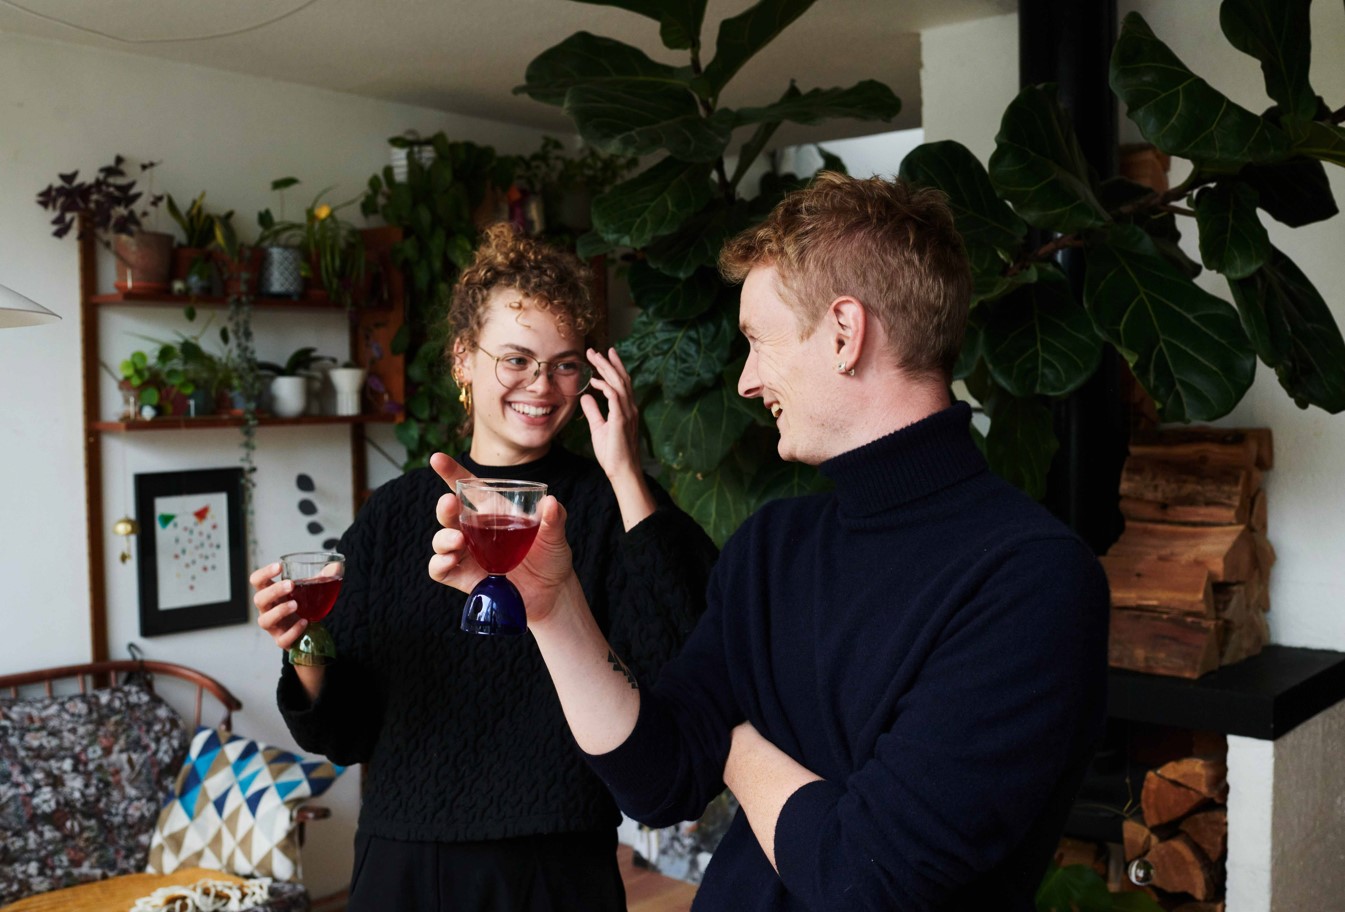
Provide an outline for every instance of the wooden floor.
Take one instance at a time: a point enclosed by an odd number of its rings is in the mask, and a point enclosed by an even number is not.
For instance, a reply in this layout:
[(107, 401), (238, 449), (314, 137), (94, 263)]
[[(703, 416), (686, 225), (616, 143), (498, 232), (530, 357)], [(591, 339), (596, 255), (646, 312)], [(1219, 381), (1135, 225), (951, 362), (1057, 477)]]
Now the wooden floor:
[(633, 865), (633, 848), (621, 844), (618, 848), (618, 859), (627, 896), (628, 912), (685, 912), (689, 910), (697, 887), (682, 881)]

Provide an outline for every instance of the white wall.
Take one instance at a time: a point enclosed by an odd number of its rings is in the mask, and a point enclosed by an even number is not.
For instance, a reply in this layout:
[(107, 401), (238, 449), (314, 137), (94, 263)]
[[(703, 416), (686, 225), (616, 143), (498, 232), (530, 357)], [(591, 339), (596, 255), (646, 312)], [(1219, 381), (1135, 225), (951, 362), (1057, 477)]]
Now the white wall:
[[(1260, 365), (1253, 387), (1236, 410), (1218, 424), (1273, 428), (1277, 463), (1265, 476), (1269, 510), (1270, 537), (1280, 557), (1271, 575), (1271, 625), (1273, 641), (1289, 645), (1345, 650), (1345, 629), (1340, 592), (1345, 591), (1345, 564), (1338, 559), (1345, 542), (1345, 487), (1339, 483), (1339, 453), (1345, 450), (1345, 416), (1331, 416), (1318, 409), (1300, 411), (1281, 389), (1272, 371)], [(1006, 16), (929, 30), (923, 34), (923, 128), (927, 140), (956, 139), (969, 147), (983, 162), (989, 161), (1002, 112), (1017, 92), (1017, 17)], [(1232, 49), (1218, 28), (1218, 0), (1127, 0), (1118, 15), (1138, 8), (1156, 32), (1188, 66), (1238, 103), (1257, 112), (1268, 106), (1258, 62)], [(1327, 300), (1338, 324), (1345, 326), (1345, 259), (1345, 216), (1299, 229), (1289, 229), (1263, 216), (1274, 242), (1295, 260)], [(1345, 17), (1337, 3), (1313, 6), (1313, 86), (1335, 108), (1345, 103)], [(1345, 168), (1326, 166), (1337, 201), (1345, 204)], [(1213, 273), (1200, 278), (1204, 288), (1231, 301), (1225, 281)], [(1122, 117), (1122, 142), (1142, 140), (1134, 125)], [(1197, 257), (1194, 224), (1184, 219), (1188, 252)], [(1185, 177), (1186, 164), (1174, 162), (1173, 183)]]
[[(293, 216), (319, 188), (336, 183), (333, 200), (353, 196), (387, 161), (386, 138), (409, 128), (492, 145), (504, 153), (535, 150), (541, 134), (510, 126), (183, 65), (0, 34), (0, 281), (64, 316), (61, 324), (0, 331), (0, 566), (5, 584), (0, 600), (0, 674), (88, 660), (91, 656), (81, 433), (77, 256), (74, 240), (55, 241), (33, 196), (60, 172), (78, 168), (85, 176), (120, 153), (134, 160), (161, 160), (153, 186), (182, 200), (205, 190), (209, 204), (237, 210), (236, 227), (255, 231), (254, 214), (274, 202), (268, 186), (273, 178), (294, 174), (304, 182), (287, 200)], [(114, 658), (134, 639), (150, 658), (182, 662), (218, 677), (244, 701), (235, 730), (283, 746), (294, 747), (273, 706), (279, 652), (254, 624), (145, 639), (138, 635), (136, 564), (116, 561), (117, 538), (107, 547), (109, 640)], [(348, 437), (341, 428), (320, 428), (259, 430), (257, 540), (262, 558), (318, 543), (297, 508), (296, 473), (307, 472), (317, 481), (318, 520), (336, 533), (351, 516)], [(237, 430), (131, 434), (104, 444), (105, 513), (108, 523), (133, 506), (130, 479), (138, 472), (238, 465)], [(309, 828), (308, 883), (318, 896), (339, 888), (348, 880), (358, 796), (356, 773), (351, 773), (324, 800), (337, 816)], [(257, 320), (259, 356), (273, 360), (306, 343), (344, 355), (343, 317), (334, 314), (295, 322), (273, 317)], [(127, 332), (166, 336), (187, 325), (176, 310), (116, 310), (103, 315), (104, 359), (113, 364), (141, 342)], [(386, 480), (395, 470), (371, 452), (372, 481)], [(103, 409), (111, 418), (117, 399), (105, 388)], [(378, 438), (397, 450), (385, 428)]]

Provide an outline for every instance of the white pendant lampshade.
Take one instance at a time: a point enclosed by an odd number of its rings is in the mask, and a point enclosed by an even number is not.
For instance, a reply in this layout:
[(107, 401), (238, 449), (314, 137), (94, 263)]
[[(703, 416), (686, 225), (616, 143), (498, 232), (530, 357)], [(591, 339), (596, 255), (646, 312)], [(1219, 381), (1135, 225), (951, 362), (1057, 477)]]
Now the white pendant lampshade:
[(0, 284), (0, 328), (34, 325), (59, 321), (59, 316), (24, 296)]

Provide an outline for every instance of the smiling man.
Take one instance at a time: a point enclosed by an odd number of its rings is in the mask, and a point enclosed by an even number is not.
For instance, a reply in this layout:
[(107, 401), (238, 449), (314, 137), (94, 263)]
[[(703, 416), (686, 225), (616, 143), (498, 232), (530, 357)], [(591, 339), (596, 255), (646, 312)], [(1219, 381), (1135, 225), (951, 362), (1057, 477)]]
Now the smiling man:
[[(577, 741), (626, 812), (654, 826), (694, 817), (727, 784), (743, 808), (711, 859), (694, 910), (1029, 910), (1103, 722), (1108, 599), (1105, 578), (1088, 548), (1040, 506), (990, 472), (969, 431), (970, 409), (948, 391), (969, 308), (970, 276), (963, 247), (942, 194), (897, 182), (823, 174), (808, 188), (786, 198), (762, 225), (730, 241), (719, 260), (727, 278), (743, 282), (739, 323), (751, 349), (737, 388), (775, 416), (781, 457), (816, 465), (835, 485), (830, 493), (773, 502), (754, 514), (726, 545), (709, 587), (707, 613), (653, 688), (640, 688), (604, 641), (567, 566), (562, 507), (550, 502), (536, 544), (515, 580), (525, 591), (530, 625)], [(454, 498), (441, 499), (431, 576), (461, 587), (482, 575), (463, 549)]]

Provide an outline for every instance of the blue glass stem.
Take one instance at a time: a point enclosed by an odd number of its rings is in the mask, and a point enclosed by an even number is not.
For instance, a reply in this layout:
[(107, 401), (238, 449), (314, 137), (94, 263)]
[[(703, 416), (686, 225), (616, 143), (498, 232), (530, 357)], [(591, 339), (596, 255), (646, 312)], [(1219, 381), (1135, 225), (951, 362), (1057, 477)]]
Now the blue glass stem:
[(475, 634), (516, 636), (524, 634), (526, 627), (526, 614), (522, 598), (516, 587), (503, 575), (489, 575), (475, 587), (464, 605), (460, 626), (463, 631)]

